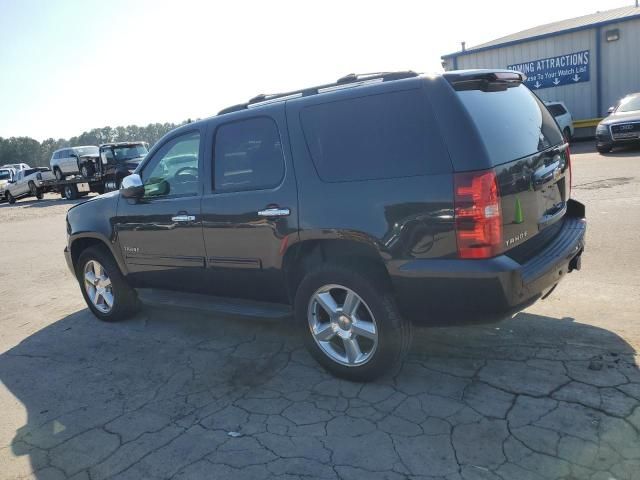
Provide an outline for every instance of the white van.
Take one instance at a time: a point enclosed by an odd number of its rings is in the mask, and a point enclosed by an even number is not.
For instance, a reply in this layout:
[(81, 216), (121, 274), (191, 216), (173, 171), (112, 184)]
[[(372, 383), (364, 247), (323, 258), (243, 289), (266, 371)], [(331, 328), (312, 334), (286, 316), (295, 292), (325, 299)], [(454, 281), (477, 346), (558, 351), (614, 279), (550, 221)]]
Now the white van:
[(71, 147), (58, 150), (53, 153), (50, 162), (51, 169), (58, 181), (62, 180), (68, 175), (75, 175), (81, 173), (79, 161), (80, 157), (86, 155), (91, 155), (97, 157), (99, 155), (97, 146), (80, 146), (76, 147)]

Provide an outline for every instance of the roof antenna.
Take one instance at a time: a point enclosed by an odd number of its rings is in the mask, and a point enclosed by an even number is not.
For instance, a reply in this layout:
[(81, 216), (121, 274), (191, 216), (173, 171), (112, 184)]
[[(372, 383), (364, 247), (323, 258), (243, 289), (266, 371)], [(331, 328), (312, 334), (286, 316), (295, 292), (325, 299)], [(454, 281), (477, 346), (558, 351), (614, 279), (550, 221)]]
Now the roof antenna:
[[(466, 51), (466, 43), (467, 42), (463, 41), (461, 43), (461, 51)], [(638, 0), (636, 0), (637, 3)]]

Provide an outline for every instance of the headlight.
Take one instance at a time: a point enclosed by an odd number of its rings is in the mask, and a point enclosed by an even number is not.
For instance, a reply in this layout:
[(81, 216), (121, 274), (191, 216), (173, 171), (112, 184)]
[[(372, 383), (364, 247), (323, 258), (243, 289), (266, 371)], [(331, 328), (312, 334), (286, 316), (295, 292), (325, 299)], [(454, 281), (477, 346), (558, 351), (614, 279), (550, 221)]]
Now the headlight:
[(608, 131), (608, 126), (604, 124), (598, 124), (597, 128), (596, 129), (596, 134), (607, 134), (609, 130)]

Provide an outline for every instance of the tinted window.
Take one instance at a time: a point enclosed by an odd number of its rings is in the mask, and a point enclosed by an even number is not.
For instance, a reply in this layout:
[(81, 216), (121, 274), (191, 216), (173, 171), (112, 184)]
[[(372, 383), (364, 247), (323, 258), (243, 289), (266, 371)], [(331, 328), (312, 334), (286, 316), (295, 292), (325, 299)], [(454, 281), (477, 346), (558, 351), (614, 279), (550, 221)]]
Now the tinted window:
[(145, 192), (145, 197), (157, 197), (170, 195), (175, 196), (188, 196), (198, 194), (199, 176), (198, 162), (200, 143), (200, 137), (198, 132), (192, 132), (170, 140), (157, 151), (150, 163), (142, 172), (142, 176)]
[(28, 176), (34, 173), (38, 172), (38, 170), (34, 168), (32, 169), (28, 169), (24, 170), (24, 174), (23, 172), (24, 177)]
[(501, 164), (530, 155), (563, 142), (563, 138), (553, 118), (548, 111), (535, 95), (524, 86), (520, 85), (500, 91), (488, 91), (474, 90), (458, 91), (457, 93), (476, 125), (483, 139), (493, 165)]
[(562, 105), (558, 104), (553, 104), (551, 105), (547, 105), (548, 110), (549, 110), (554, 117), (560, 116), (565, 114), (566, 112), (565, 108)]
[(132, 159), (136, 159), (145, 156), (147, 153), (147, 148), (143, 145), (129, 145), (123, 146), (113, 147), (113, 152), (112, 157), (115, 156), (116, 161), (124, 161)]
[(328, 182), (335, 182), (400, 177), (435, 173), (437, 162), (430, 161), (427, 133), (429, 127), (423, 98), (420, 89), (362, 97), (315, 105), (305, 108), (300, 115), (305, 137), (314, 164), (321, 179)]
[(0, 170), (0, 180), (6, 180), (10, 179), (10, 171), (8, 170)]
[(219, 192), (273, 188), (280, 183), (284, 174), (284, 159), (279, 134), (276, 123), (272, 119), (265, 117), (260, 117), (222, 125), (217, 129), (215, 139), (214, 164), (214, 190)]

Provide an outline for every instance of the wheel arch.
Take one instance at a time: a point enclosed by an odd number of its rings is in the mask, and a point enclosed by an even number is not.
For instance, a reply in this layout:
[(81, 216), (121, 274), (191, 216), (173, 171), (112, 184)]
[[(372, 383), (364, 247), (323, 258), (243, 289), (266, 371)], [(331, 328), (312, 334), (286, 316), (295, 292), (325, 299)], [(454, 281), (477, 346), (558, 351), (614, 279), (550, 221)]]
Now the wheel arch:
[(311, 239), (298, 242), (290, 246), (285, 253), (283, 261), (283, 270), (289, 299), (293, 303), (298, 286), (305, 274), (317, 266), (329, 262), (344, 265), (348, 265), (358, 269), (366, 270), (384, 282), (386, 286), (391, 287), (391, 281), (384, 261), (378, 249), (371, 243), (363, 240), (341, 239)]
[(71, 255), (72, 263), (75, 269), (77, 266), (77, 262), (82, 252), (91, 247), (96, 246), (103, 247), (115, 260), (122, 274), (127, 275), (126, 267), (120, 255), (116, 252), (111, 244), (106, 239), (95, 233), (87, 233), (85, 234), (79, 234), (70, 239), (69, 244), (69, 250)]

